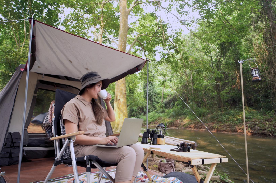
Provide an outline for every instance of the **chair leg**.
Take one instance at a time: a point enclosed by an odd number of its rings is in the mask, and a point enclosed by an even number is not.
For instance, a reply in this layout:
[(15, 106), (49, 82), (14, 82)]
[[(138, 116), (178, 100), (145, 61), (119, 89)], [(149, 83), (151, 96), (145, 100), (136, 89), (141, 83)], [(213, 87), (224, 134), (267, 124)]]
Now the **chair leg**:
[(47, 183), (48, 181), (52, 175), (52, 174), (54, 171), (56, 167), (55, 165), (55, 163), (52, 167), (45, 180), (44, 183)]
[[(98, 183), (100, 183), (101, 180), (103, 176), (103, 173), (100, 171)], [(106, 169), (104, 168), (103, 168), (104, 170)]]
[(57, 151), (58, 147), (59, 149), (58, 145), (58, 141), (57, 140), (53, 141), (55, 142), (55, 154), (56, 156), (54, 164), (52, 167), (45, 180), (44, 183), (47, 183), (50, 178), (51, 178), (52, 174), (54, 171), (57, 165), (61, 164), (60, 160), (63, 153), (69, 142), (68, 139), (67, 139), (61, 151)]
[(115, 180), (102, 168), (97, 162), (93, 161), (92, 162), (102, 173), (106, 175), (108, 179), (112, 181), (114, 183), (115, 183)]
[(87, 178), (87, 183), (88, 183), (92, 182), (90, 180), (91, 172), (86, 172)]
[(77, 173), (77, 168), (75, 156), (73, 144), (73, 140), (70, 139), (70, 146), (71, 156), (73, 168), (75, 181), (77, 183), (79, 183), (78, 172)]
[(87, 178), (87, 183), (88, 183), (92, 182), (90, 181), (91, 169), (91, 164), (89, 160), (87, 162), (86, 172)]

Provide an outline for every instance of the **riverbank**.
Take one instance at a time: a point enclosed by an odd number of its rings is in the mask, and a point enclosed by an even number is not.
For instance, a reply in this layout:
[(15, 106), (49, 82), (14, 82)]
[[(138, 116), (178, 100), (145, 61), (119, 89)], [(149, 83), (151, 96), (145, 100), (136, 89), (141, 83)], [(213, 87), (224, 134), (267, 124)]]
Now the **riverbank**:
[[(199, 117), (212, 132), (238, 133), (243, 133), (243, 128), (242, 111), (237, 109), (235, 110), (231, 110), (217, 111), (212, 113), (208, 113), (205, 111), (199, 111), (195, 113), (200, 116)], [(275, 112), (271, 112), (267, 113), (258, 111), (248, 108), (246, 110), (246, 120), (247, 134), (250, 135), (265, 136), (276, 137), (276, 116)], [(169, 113), (159, 113), (153, 112), (149, 114), (149, 125), (153, 128), (160, 123), (164, 123), (168, 128), (186, 129), (195, 130), (206, 130), (205, 126), (192, 114), (190, 114), (179, 116), (175, 116)], [(141, 116), (145, 120), (146, 122), (146, 116)]]

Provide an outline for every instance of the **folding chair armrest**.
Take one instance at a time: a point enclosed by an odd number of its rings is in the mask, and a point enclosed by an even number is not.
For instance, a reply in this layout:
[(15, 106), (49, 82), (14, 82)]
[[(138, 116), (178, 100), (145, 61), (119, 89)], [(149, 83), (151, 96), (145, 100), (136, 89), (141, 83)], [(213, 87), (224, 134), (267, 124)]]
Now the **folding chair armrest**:
[(84, 134), (84, 131), (80, 131), (72, 133), (59, 136), (55, 137), (53, 137), (49, 140), (54, 140), (66, 138), (75, 136)]

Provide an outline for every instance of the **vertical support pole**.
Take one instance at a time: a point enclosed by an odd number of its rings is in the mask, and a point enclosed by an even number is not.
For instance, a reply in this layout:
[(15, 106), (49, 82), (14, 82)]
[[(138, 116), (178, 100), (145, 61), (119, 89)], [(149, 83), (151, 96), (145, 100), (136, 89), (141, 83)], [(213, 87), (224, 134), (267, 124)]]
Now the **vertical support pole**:
[(243, 61), (241, 61), (240, 64), (240, 68), (241, 82), (242, 96), (243, 112), (243, 116), (244, 132), (245, 144), (246, 160), (247, 176), (247, 183), (249, 183), (249, 174), (248, 161), (247, 146), (247, 136), (246, 131), (245, 116), (245, 111), (244, 96), (243, 81), (242, 66)]
[(68, 139), (70, 142), (70, 147), (71, 155), (73, 170), (74, 173), (75, 183), (79, 183), (79, 180), (77, 168), (75, 155), (74, 150), (73, 141), (72, 139)]
[[(87, 176), (87, 183), (91, 183), (90, 179), (91, 171), (91, 164), (90, 159), (87, 166), (86, 174)], [(101, 179), (101, 177), (98, 178)], [(99, 182), (100, 182), (100, 181), (99, 180)]]
[(147, 122), (146, 120), (146, 126), (148, 130), (148, 96), (149, 90), (148, 92), (149, 88), (148, 90), (149, 84), (149, 61), (150, 60), (146, 59), (147, 65), (147, 109), (146, 118)]
[(19, 159), (18, 170), (17, 183), (21, 182), (20, 181), (20, 175), (22, 159), (23, 149), (24, 131), (26, 121), (26, 117), (27, 99), (28, 89), (29, 75), (31, 54), (32, 35), (33, 31), (33, 17), (32, 15), (31, 22), (30, 36), (29, 47), (28, 59), (27, 66), (26, 82), (25, 93), (25, 100), (24, 105), (23, 120), (22, 129), (20, 145)]
[[(147, 109), (146, 118), (147, 122), (146, 120), (146, 126), (148, 130), (148, 100), (149, 96), (148, 98), (149, 88), (148, 89), (149, 85), (149, 61), (150, 60), (146, 59), (147, 65)], [(146, 166), (148, 170), (148, 159), (147, 160), (147, 165), (146, 163), (147, 166)]]

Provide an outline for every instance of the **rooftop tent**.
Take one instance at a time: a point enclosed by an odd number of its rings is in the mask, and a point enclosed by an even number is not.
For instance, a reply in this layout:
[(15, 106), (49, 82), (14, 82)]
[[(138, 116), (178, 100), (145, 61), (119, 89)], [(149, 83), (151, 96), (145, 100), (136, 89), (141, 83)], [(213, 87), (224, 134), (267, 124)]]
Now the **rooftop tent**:
[[(77, 93), (81, 87), (80, 79), (82, 75), (88, 72), (95, 71), (99, 73), (103, 79), (108, 79), (110, 83), (114, 82), (130, 74), (132, 74), (142, 69), (145, 63), (144, 59), (125, 53), (103, 45), (63, 31), (38, 21), (33, 21), (32, 42), (30, 50), (31, 51), (30, 60), (30, 67), (28, 83), (26, 110), (26, 117), (25, 128), (30, 123), (35, 102), (36, 102), (36, 93), (38, 89), (44, 89), (54, 91), (57, 89), (68, 91), (72, 93)], [(27, 69), (27, 64), (18, 67), (11, 79), (0, 94), (0, 112), (1, 116), (0, 123), (0, 153), (5, 145), (5, 138), (12, 132), (18, 132), (22, 135), (22, 115), (24, 111), (25, 92)]]

